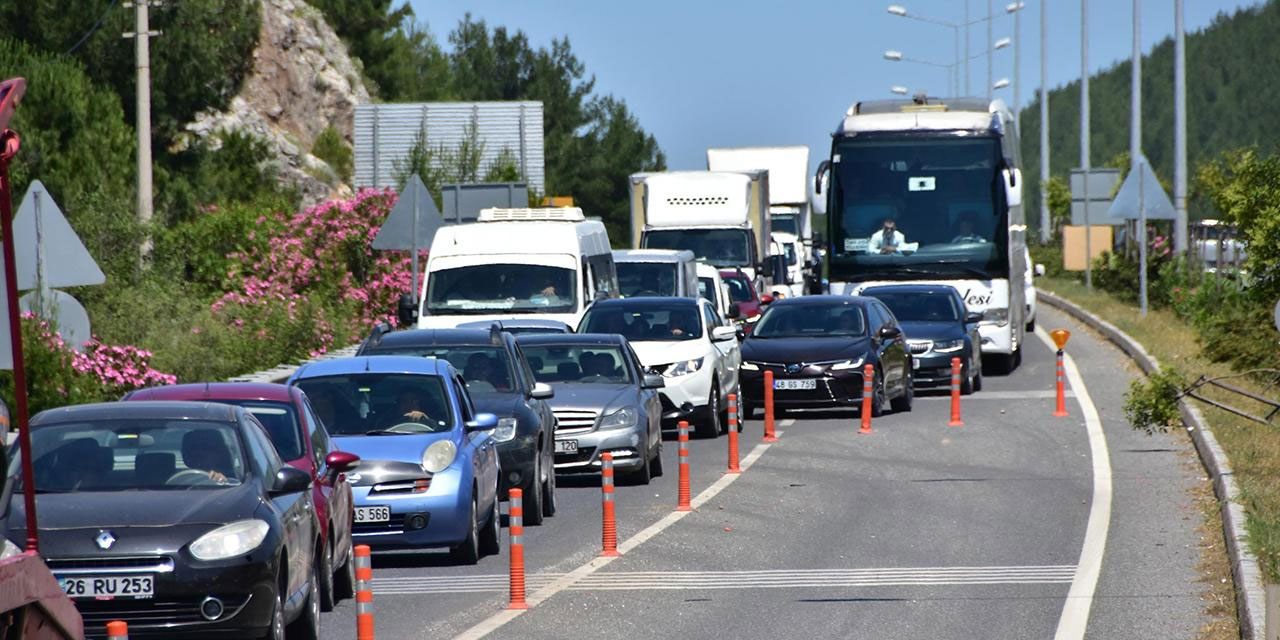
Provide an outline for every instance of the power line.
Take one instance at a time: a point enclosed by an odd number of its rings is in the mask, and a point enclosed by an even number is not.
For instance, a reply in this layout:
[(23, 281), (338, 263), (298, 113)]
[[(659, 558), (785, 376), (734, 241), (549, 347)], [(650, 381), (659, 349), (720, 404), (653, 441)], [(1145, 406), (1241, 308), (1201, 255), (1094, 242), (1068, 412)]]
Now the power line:
[(65, 55), (70, 55), (82, 45), (95, 33), (99, 30), (107, 17), (117, 4), (119, 0), (111, 0), (108, 7), (100, 16), (90, 29), (68, 50)]

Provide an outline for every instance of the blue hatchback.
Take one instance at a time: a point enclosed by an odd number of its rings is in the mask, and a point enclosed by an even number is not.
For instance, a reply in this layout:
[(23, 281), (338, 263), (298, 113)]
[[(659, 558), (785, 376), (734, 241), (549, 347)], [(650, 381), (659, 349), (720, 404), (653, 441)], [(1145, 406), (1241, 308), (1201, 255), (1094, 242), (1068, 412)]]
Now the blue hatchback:
[(498, 422), (493, 414), (477, 413), (459, 373), (445, 360), (396, 356), (367, 356), (316, 362), (299, 368), (288, 382), (302, 388), (339, 448), (361, 456), (360, 468), (348, 475), (356, 505), (353, 537), (356, 542), (382, 548), (449, 548), (459, 563), (474, 564), (483, 555), (499, 552), (499, 461), (492, 433)]

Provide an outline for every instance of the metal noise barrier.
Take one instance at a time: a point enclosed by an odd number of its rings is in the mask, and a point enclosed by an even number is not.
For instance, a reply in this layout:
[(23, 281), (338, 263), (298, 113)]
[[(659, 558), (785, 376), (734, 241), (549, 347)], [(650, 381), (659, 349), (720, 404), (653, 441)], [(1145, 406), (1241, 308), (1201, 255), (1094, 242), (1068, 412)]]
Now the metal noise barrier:
[(950, 420), (947, 425), (950, 427), (959, 427), (964, 425), (961, 415), (961, 405), (960, 401), (961, 389), (962, 365), (959, 357), (953, 357), (951, 360), (951, 411)]
[(357, 640), (374, 640), (373, 596), (372, 587), (371, 548), (367, 545), (357, 545), (354, 549), (356, 588), (355, 598), (356, 602)]
[(767, 369), (764, 372), (763, 392), (764, 410), (764, 432), (763, 441), (768, 443), (777, 442), (775, 431), (774, 400), (774, 379), (773, 372)]
[(523, 490), (518, 488), (511, 488), (509, 492), (509, 522), (510, 544), (509, 602), (508, 609), (517, 610), (527, 609), (524, 553), (523, 544)]
[(126, 622), (117, 620), (108, 622), (106, 626), (107, 640), (128, 640), (128, 627)]
[(604, 557), (615, 557), (620, 555), (617, 549), (617, 533), (615, 515), (613, 455), (607, 452), (602, 455), (602, 551), (600, 555)]
[(741, 472), (739, 461), (739, 429), (738, 406), (738, 394), (729, 394), (728, 399), (728, 462), (727, 473), (735, 474)]
[(860, 416), (861, 421), (860, 434), (868, 434), (872, 433), (871, 425), (872, 413), (872, 401), (874, 392), (873, 385), (875, 370), (873, 365), (869, 364), (864, 366), (863, 375), (863, 389)]
[(1069, 415), (1065, 407), (1065, 397), (1064, 380), (1065, 376), (1064, 361), (1064, 349), (1058, 349), (1056, 355), (1056, 406), (1053, 417), (1066, 417)]
[(677, 511), (691, 511), (691, 499), (689, 453), (688, 445), (689, 437), (689, 422), (681, 420), (679, 424), (678, 440), (679, 466), (678, 501)]

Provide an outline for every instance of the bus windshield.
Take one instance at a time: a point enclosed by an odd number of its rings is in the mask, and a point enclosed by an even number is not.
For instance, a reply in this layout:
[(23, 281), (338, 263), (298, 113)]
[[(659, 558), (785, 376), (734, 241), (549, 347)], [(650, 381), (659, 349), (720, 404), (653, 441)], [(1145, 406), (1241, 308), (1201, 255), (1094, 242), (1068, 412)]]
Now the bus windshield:
[(1001, 175), (1003, 164), (998, 137), (945, 134), (926, 135), (872, 134), (837, 140), (833, 150), (830, 224), (833, 244), (833, 269), (854, 277), (896, 279), (930, 277), (1008, 278), (1008, 219)]

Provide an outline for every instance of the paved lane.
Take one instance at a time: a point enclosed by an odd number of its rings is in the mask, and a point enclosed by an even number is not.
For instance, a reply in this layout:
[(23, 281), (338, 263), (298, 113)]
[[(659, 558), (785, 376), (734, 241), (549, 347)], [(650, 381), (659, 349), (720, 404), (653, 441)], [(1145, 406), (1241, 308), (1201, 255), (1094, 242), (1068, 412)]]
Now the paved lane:
[[(988, 377), (986, 390), (964, 399), (964, 428), (947, 429), (948, 397), (919, 397), (914, 412), (876, 419), (872, 436), (857, 435), (856, 412), (795, 412), (780, 442), (768, 448), (746, 473), (690, 514), (634, 548), (625, 549), (625, 540), (671, 513), (675, 500), (675, 442), (665, 443), (666, 476), (650, 487), (618, 487), (619, 529), (626, 554), (574, 582), (563, 577), (592, 561), (599, 548), (599, 488), (596, 479), (562, 479), (559, 515), (541, 528), (525, 528), (531, 594), (553, 583), (568, 587), (492, 632), (491, 638), (635, 637), (640, 638), (863, 637), (1052, 638), (1081, 554), (1093, 488), (1090, 448), (1079, 404), (1069, 399), (1070, 419), (1052, 419), (1053, 352), (1035, 338), (1028, 342), (1023, 366), (1013, 377)], [(1113, 506), (1104, 559), (1089, 617), (1089, 637), (1187, 637), (1201, 622), (1194, 575), (1197, 515), (1187, 509), (1186, 489), (1199, 480), (1198, 470), (1184, 463), (1185, 436), (1148, 439), (1124, 426), (1119, 402), (1130, 376), (1118, 354), (1074, 327), (1071, 348), (1099, 411), (1113, 460)], [(486, 558), (476, 567), (452, 567), (438, 555), (378, 555), (375, 588), (378, 635), (386, 639), (452, 637), (502, 611), (506, 600), (506, 556)], [(692, 442), (695, 495), (719, 479), (725, 461), (725, 439)], [(349, 603), (325, 617), (325, 638), (350, 638), (354, 627)], [(760, 420), (748, 424), (743, 453), (758, 443)], [(1041, 326), (1064, 326), (1065, 321), (1044, 309)]]

